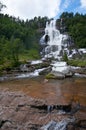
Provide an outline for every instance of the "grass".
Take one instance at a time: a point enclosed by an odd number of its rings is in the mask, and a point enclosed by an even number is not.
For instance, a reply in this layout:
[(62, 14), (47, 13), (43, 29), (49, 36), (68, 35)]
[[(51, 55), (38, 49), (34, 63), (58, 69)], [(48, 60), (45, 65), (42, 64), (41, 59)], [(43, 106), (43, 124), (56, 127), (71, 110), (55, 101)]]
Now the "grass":
[(68, 65), (74, 66), (78, 67), (76, 66), (81, 67), (86, 67), (86, 60), (82, 61), (84, 60), (69, 60), (67, 61)]
[(3, 70), (10, 70), (14, 68), (19, 66), (20, 64), (25, 63), (27, 62), (25, 61), (32, 60), (40, 59), (40, 56), (37, 50), (36, 49), (32, 49), (28, 51), (25, 50), (23, 53), (19, 55), (19, 60), (20, 61), (16, 62), (12, 60), (9, 60), (5, 59), (4, 62), (0, 63), (0, 72), (2, 75)]
[(28, 51), (26, 51), (19, 56), (19, 60), (22, 61), (32, 60), (36, 59), (40, 59), (40, 56), (37, 50), (36, 49), (32, 49)]

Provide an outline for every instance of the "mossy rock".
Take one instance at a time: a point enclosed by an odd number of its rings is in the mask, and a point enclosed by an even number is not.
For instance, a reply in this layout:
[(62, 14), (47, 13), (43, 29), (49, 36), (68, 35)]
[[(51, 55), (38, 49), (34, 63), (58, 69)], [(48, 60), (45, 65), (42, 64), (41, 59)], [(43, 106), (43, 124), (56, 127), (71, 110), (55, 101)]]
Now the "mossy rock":
[(50, 73), (46, 75), (46, 79), (55, 79), (56, 77), (54, 74)]
[(55, 74), (52, 72), (46, 75), (46, 79), (64, 79), (65, 77), (65, 75), (59, 72), (56, 72)]

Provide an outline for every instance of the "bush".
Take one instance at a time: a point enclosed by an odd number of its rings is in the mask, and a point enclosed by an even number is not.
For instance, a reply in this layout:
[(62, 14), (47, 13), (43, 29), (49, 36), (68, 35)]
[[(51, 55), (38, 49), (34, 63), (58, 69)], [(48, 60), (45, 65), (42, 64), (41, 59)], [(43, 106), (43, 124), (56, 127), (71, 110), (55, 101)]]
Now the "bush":
[(64, 52), (63, 59), (63, 61), (67, 62), (68, 61), (68, 57), (66, 52)]

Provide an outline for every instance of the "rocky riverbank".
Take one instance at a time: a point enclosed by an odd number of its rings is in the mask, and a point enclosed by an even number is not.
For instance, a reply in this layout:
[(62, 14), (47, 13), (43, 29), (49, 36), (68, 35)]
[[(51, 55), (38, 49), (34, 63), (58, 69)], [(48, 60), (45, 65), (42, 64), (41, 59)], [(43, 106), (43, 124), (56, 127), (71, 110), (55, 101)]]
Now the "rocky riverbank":
[(62, 79), (71, 77), (75, 76), (86, 77), (86, 67), (76, 67), (67, 65), (67, 63), (65, 62), (60, 61), (60, 62), (55, 61), (51, 62), (50, 59), (41, 59), (43, 60), (29, 61), (25, 64), (21, 64), (18, 68), (15, 68), (11, 70), (4, 70), (2, 75), (0, 77), (0, 81), (9, 80), (21, 78), (34, 77), (41, 75), (45, 76), (45, 78), (52, 79)]
[[(1, 89), (0, 92), (0, 130), (42, 130), (55, 130), (52, 128), (55, 128), (59, 121), (62, 126), (64, 124), (63, 121), (63, 119), (66, 123), (65, 128), (67, 127), (68, 130), (75, 130), (73, 129), (80, 130), (84, 130), (85, 127), (86, 129), (86, 117), (83, 112), (84, 111), (86, 110), (85, 107), (80, 106), (79, 104), (73, 104), (69, 105), (71, 104), (63, 105), (56, 105), (50, 106), (44, 101), (46, 100), (36, 99), (32, 98), (21, 92), (15, 92), (9, 91), (6, 89)], [(46, 124), (48, 124), (48, 125), (47, 129), (45, 129)], [(56, 129), (59, 130), (63, 130), (61, 127), (60, 129)], [(49, 122), (52, 120), (52, 121), (50, 124)], [(72, 124), (71, 122), (72, 119)], [(61, 123), (62, 121), (62, 124)]]

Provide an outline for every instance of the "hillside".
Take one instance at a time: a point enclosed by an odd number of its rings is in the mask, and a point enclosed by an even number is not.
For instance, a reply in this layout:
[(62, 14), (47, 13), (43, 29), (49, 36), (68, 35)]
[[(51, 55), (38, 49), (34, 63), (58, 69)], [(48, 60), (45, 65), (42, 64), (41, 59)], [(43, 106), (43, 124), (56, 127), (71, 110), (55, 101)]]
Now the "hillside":
[[(12, 17), (6, 14), (7, 15), (5, 15), (1, 13), (0, 16), (0, 64), (1, 64), (0, 66), (4, 65), (5, 66), (14, 66), (20, 63), (19, 62), (19, 61), (23, 61), (31, 59), (38, 59), (40, 56), (40, 48), (39, 41), (44, 32), (45, 24), (46, 26), (46, 21), (51, 21), (46, 17), (34, 17), (34, 19), (29, 20), (27, 19), (26, 21), (22, 20), (19, 18)], [(57, 18), (57, 27), (61, 32), (62, 33), (68, 33), (72, 38), (75, 44), (78, 48), (86, 48), (86, 15), (84, 15), (76, 13), (75, 15), (72, 13), (64, 12), (60, 17), (59, 21)]]

